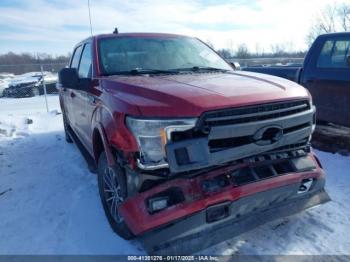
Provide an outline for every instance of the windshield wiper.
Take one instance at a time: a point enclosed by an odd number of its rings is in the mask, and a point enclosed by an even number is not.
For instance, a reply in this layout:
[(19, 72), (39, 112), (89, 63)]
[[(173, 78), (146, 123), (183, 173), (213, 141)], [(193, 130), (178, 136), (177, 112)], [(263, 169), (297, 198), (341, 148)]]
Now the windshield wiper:
[(178, 73), (177, 71), (171, 70), (154, 69), (135, 68), (130, 71), (131, 74), (165, 74), (174, 73)]
[(226, 72), (231, 70), (225, 69), (212, 67), (200, 66), (192, 66), (194, 67), (186, 68), (178, 68), (173, 70), (180, 71), (191, 71), (195, 72), (200, 71), (211, 71)]
[(106, 74), (109, 76), (112, 75), (134, 75), (151, 74), (178, 74), (179, 72), (175, 70), (171, 70), (153, 69), (136, 68), (128, 71), (120, 71)]
[(127, 71), (121, 71), (113, 72), (105, 74), (106, 76), (117, 75), (132, 75), (153, 74), (178, 74), (182, 72), (190, 72), (209, 71), (226, 72), (231, 70), (226, 69), (211, 67), (193, 66), (195, 67), (186, 68), (166, 69), (168, 70), (156, 69), (135, 68), (134, 69)]

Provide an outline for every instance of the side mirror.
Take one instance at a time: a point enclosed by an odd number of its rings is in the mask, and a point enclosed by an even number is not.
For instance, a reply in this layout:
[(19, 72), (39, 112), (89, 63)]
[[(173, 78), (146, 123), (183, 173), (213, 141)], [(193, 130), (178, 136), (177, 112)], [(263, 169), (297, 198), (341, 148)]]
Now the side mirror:
[(59, 73), (59, 85), (64, 88), (73, 89), (78, 89), (78, 85), (79, 81), (78, 73), (76, 68), (63, 68)]
[(240, 71), (241, 69), (240, 64), (237, 62), (230, 62), (231, 67), (236, 71)]
[(350, 56), (347, 56), (346, 61), (346, 65), (350, 67)]

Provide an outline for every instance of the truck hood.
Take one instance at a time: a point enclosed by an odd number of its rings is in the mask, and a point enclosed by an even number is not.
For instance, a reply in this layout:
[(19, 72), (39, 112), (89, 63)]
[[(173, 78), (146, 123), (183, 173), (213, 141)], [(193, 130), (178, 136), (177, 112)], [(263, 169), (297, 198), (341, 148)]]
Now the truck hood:
[(241, 72), (219, 73), (196, 73), (190, 74), (168, 75), (116, 76), (109, 77), (103, 79), (103, 88), (117, 99), (122, 100), (130, 106), (135, 104), (138, 108), (139, 114), (144, 116), (169, 117), (184, 117), (197, 116), (206, 111), (232, 107), (296, 99), (307, 98), (309, 93), (301, 86), (293, 82), (280, 78), (268, 75), (239, 71)]

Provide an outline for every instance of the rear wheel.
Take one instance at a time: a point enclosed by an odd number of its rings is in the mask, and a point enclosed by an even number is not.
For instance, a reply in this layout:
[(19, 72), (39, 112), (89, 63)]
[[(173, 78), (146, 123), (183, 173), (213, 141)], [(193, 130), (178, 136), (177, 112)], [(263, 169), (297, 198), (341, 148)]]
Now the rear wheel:
[(108, 166), (106, 155), (104, 151), (100, 156), (98, 163), (98, 182), (99, 192), (102, 204), (106, 215), (110, 225), (114, 231), (116, 233), (120, 236), (125, 239), (130, 239), (134, 237), (134, 236), (127, 226), (125, 222), (118, 209), (122, 202), (126, 199), (127, 195), (125, 176), (123, 170), (119, 166), (113, 167)]

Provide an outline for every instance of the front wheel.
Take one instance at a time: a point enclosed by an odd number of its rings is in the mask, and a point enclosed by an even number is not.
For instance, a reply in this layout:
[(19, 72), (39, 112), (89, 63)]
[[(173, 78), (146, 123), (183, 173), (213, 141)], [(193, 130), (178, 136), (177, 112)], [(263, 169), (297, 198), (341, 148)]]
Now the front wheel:
[(98, 163), (98, 182), (99, 192), (101, 200), (105, 213), (110, 225), (114, 231), (116, 233), (120, 236), (125, 239), (130, 239), (134, 237), (134, 236), (127, 226), (125, 222), (118, 209), (121, 204), (127, 197), (126, 183), (123, 170), (119, 166), (113, 167), (108, 166), (106, 155), (103, 151), (100, 157)]

